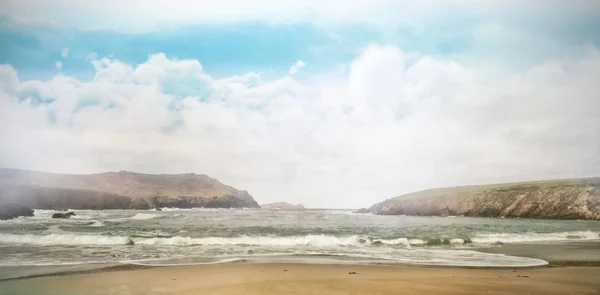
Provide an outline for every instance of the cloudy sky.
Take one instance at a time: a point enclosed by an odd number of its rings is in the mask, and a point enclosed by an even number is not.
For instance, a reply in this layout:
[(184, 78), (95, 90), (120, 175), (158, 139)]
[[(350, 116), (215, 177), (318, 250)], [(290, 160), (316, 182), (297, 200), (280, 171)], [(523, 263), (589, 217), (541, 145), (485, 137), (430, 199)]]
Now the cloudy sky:
[(313, 207), (353, 208), (366, 206), (395, 195), (432, 187), (600, 175), (600, 3), (595, 0), (495, 1), (461, 0), (408, 1), (394, 0), (270, 0), (170, 1), (4, 0), (0, 6), (0, 166), (65, 173), (88, 173), (123, 170), (147, 173), (205, 173), (235, 187), (249, 190), (258, 202), (287, 201)]

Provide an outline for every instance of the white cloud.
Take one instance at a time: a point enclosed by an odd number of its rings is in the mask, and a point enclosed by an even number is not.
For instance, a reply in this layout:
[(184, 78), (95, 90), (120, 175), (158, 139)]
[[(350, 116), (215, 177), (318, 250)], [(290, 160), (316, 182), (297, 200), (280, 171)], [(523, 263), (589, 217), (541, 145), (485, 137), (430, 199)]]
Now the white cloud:
[(69, 49), (65, 47), (65, 49), (64, 47), (61, 51), (61, 56), (64, 60), (65, 59), (69, 57)]
[(57, 61), (56, 63), (55, 61), (55, 68), (59, 70), (62, 68), (63, 63), (61, 61)]
[(299, 60), (291, 66), (289, 70), (289, 74), (292, 75), (296, 73), (302, 68), (307, 65), (306, 64), (306, 63), (301, 60)]
[(172, 173), (193, 172), (206, 173), (238, 188), (247, 189), (261, 202), (281, 200), (313, 206), (336, 207), (361, 207), (407, 191), (439, 186), (591, 175), (600, 173), (600, 102), (597, 96), (600, 90), (596, 77), (600, 76), (600, 56), (596, 48), (588, 48), (589, 54), (577, 62), (544, 64), (513, 75), (491, 78), (486, 69), (468, 68), (454, 61), (410, 54), (391, 46), (370, 46), (350, 63), (348, 74), (316, 76), (313, 80), (300, 83), (289, 77), (266, 81), (254, 73), (220, 79), (209, 76), (198, 60), (175, 60), (161, 54), (151, 55), (144, 64), (131, 65), (112, 59), (91, 59), (97, 74), (91, 82), (82, 82), (60, 74), (50, 81), (20, 81), (11, 66), (0, 66), (0, 97), (4, 108), (3, 141), (0, 147), (1, 166), (62, 172), (81, 173), (123, 169), (151, 173)]
[(310, 22), (322, 24), (338, 24), (342, 22), (373, 24), (382, 28), (392, 27), (398, 24), (413, 25), (428, 23), (441, 19), (451, 11), (457, 13), (468, 11), (468, 18), (479, 13), (486, 16), (491, 12), (511, 13), (518, 10), (525, 15), (541, 12), (547, 15), (552, 13), (577, 15), (580, 11), (598, 11), (597, 0), (578, 0), (576, 6), (567, 1), (555, 1), (541, 0), (527, 1), (435, 0), (416, 1), (410, 0), (331, 0), (327, 1), (313, 0), (257, 0), (253, 1), (225, 0), (214, 2), (187, 0), (155, 1), (121, 1), (113, 0), (97, 1), (75, 0), (35, 0), (21, 1), (11, 0), (0, 2), (0, 11), (6, 11), (11, 15), (19, 15), (27, 23), (39, 23), (39, 17), (43, 17), (66, 26), (87, 29), (103, 28), (142, 32), (181, 24), (200, 23), (217, 23), (265, 20), (271, 22)]

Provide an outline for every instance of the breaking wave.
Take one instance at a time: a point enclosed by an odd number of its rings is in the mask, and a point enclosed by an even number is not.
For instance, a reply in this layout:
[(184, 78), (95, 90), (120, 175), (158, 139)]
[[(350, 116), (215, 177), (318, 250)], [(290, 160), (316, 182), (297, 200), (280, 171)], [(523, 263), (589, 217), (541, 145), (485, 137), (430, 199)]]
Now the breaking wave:
[[(516, 243), (575, 240), (600, 240), (600, 233), (589, 231), (581, 231), (577, 232), (510, 234), (489, 234), (481, 235), (471, 238), (451, 238), (409, 239), (405, 238), (385, 239), (366, 237), (354, 235), (350, 236), (316, 235), (292, 236), (249, 236), (227, 237), (207, 237), (195, 238), (187, 236), (160, 237), (144, 236), (120, 236), (86, 235), (57, 232), (44, 235), (22, 234), (0, 234), (0, 243), (17, 244), (46, 245), (152, 245), (179, 246), (205, 245), (218, 246), (233, 246), (237, 245), (283, 247), (303, 246), (322, 247), (374, 247), (378, 246), (408, 249), (417, 246), (461, 245), (471, 243), (483, 245), (497, 243)], [(103, 226), (98, 222), (89, 226)], [(154, 216), (150, 217), (144, 216), (144, 218), (154, 218)]]
[(146, 220), (156, 218), (160, 216), (157, 214), (139, 213), (133, 216), (128, 219), (135, 220)]
[(389, 245), (397, 245), (405, 247), (411, 247), (406, 238), (391, 239), (369, 239), (356, 236), (338, 237), (327, 235), (315, 235), (280, 237), (258, 236), (222, 237), (212, 237), (196, 238), (179, 236), (169, 237), (140, 237), (118, 236), (65, 234), (34, 235), (30, 234), (19, 235), (15, 234), (0, 234), (0, 243), (44, 245), (125, 245), (129, 244), (148, 245), (162, 245), (179, 246), (202, 245), (241, 245), (264, 246), (304, 246), (325, 247), (348, 246), (365, 246), (382, 244)]
[(89, 225), (89, 227), (102, 227), (106, 225), (104, 223), (100, 221), (97, 221)]

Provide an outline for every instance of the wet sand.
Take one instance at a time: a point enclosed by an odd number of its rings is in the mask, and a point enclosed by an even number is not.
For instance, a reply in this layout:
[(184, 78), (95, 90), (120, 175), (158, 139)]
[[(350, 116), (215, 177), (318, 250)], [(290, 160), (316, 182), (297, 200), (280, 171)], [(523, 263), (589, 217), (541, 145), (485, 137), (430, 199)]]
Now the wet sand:
[[(348, 294), (600, 294), (600, 242), (580, 242), (535, 244), (521, 245), (515, 244), (498, 247), (477, 249), (478, 251), (542, 259), (549, 262), (549, 266), (532, 268), (498, 269), (488, 268), (418, 267), (411, 266), (302, 264), (284, 263), (238, 263), (211, 265), (152, 267), (119, 264), (99, 269), (75, 266), (52, 273), (52, 267), (36, 269), (36, 277), (0, 280), (0, 295), (34, 294), (45, 295), (148, 294)], [(10, 275), (19, 276), (18, 269), (11, 268)], [(23, 274), (30, 272), (24, 267)]]
[(596, 241), (578, 241), (574, 242), (552, 242), (533, 244), (515, 244), (503, 245), (500, 247), (482, 248), (475, 250), (486, 253), (504, 254), (514, 256), (534, 258), (541, 259), (549, 262), (549, 266), (596, 266), (600, 267), (600, 242)]
[(600, 294), (600, 267), (544, 267), (529, 269), (474, 269), (427, 267), (350, 265), (274, 264), (233, 264), (163, 267), (144, 269), (122, 270), (11, 280), (0, 282), (0, 294), (78, 295), (115, 294), (327, 294)]

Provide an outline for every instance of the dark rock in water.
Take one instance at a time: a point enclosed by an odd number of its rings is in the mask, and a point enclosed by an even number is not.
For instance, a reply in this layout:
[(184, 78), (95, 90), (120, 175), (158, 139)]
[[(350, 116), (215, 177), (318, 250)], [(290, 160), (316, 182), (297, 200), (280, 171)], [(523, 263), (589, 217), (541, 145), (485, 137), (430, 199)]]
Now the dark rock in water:
[(54, 213), (52, 216), (52, 218), (60, 218), (67, 219), (71, 217), (77, 215), (73, 212), (69, 212), (67, 213)]
[(126, 243), (126, 245), (134, 245), (135, 244), (133, 240), (132, 240), (130, 237)]
[(162, 211), (162, 209), (157, 207), (156, 209), (155, 207), (155, 211)]
[(6, 220), (16, 218), (22, 216), (34, 216), (34, 212), (31, 208), (14, 203), (0, 203), (0, 220)]
[(358, 242), (362, 244), (366, 243), (367, 240), (362, 238), (361, 238), (357, 240), (359, 241)]
[(377, 240), (373, 242), (372, 245), (382, 245), (383, 243), (381, 241)]
[(505, 244), (499, 241), (496, 242), (495, 242), (491, 245), (497, 246), (501, 246)]

